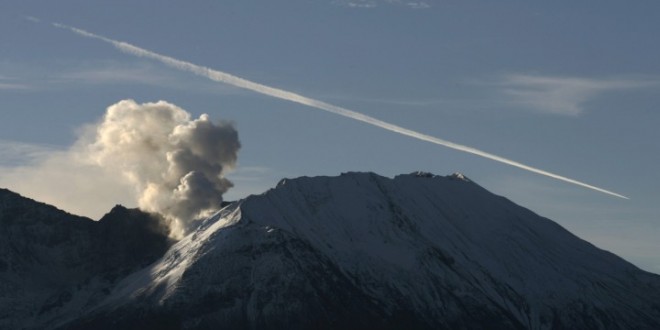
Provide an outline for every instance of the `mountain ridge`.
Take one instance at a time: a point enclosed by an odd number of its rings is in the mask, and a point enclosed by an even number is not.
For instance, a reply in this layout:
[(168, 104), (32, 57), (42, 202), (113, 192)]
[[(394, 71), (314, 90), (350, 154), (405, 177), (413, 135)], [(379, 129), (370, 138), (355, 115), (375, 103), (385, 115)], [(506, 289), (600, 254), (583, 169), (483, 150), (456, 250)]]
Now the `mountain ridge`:
[(199, 224), (196, 230), (173, 245), (151, 264), (114, 281), (108, 292), (78, 313), (60, 318), (53, 328), (70, 329), (156, 326), (174, 328), (206, 329), (222, 325), (234, 328), (393, 328), (464, 329), (480, 328), (560, 329), (567, 328), (622, 329), (630, 328), (651, 329), (660, 327), (660, 276), (645, 272), (615, 255), (597, 248), (573, 235), (557, 224), (484, 189), (461, 174), (444, 177), (422, 172), (388, 178), (371, 173), (350, 172), (334, 177), (305, 177), (281, 180), (275, 188), (231, 204)]
[(109, 292), (116, 281), (139, 267), (143, 267), (158, 259), (171, 244), (164, 227), (160, 227), (162, 219), (157, 216), (117, 206), (99, 221), (70, 214), (55, 207), (38, 202), (4, 189), (0, 193), (0, 283), (0, 329), (39, 328), (46, 321), (51, 321), (60, 317), (62, 307), (67, 306), (71, 309), (82, 309), (86, 305), (99, 300), (105, 292)]

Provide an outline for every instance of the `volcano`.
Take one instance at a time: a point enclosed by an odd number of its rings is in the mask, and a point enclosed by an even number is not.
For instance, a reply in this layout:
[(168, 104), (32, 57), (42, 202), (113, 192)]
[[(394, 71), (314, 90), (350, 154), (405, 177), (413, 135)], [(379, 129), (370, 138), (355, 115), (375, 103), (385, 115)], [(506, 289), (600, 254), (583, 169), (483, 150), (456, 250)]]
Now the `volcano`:
[(334, 177), (305, 177), (281, 180), (274, 189), (228, 204), (211, 217), (200, 221), (188, 235), (176, 242), (167, 237), (166, 221), (159, 216), (117, 206), (99, 222), (78, 217), (4, 190), (0, 191), (0, 328), (6, 329), (347, 329), (660, 329), (660, 276), (640, 270), (630, 263), (579, 238), (553, 222), (488, 191), (461, 174), (443, 176), (420, 172), (388, 178), (372, 173), (347, 173)]

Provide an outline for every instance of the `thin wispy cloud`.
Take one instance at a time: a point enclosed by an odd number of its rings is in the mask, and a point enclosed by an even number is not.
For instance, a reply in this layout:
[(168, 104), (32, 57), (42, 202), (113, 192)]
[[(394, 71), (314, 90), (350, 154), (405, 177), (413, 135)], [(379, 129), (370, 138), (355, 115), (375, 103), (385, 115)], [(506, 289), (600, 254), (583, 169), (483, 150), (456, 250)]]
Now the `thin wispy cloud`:
[(355, 0), (353, 1), (336, 1), (333, 3), (340, 5), (341, 5), (353, 8), (373, 8), (377, 6), (377, 5), (376, 1), (365, 1)]
[(114, 84), (131, 84), (150, 85), (164, 87), (181, 85), (177, 80), (166, 73), (161, 69), (147, 63), (124, 63), (112, 61), (93, 61), (78, 63), (68, 63), (64, 62), (52, 63), (48, 66), (35, 65), (31, 66), (13, 62), (0, 62), (0, 71), (10, 72), (11, 76), (0, 76), (0, 90), (39, 89), (58, 89), (81, 85)]
[(36, 23), (40, 23), (41, 21), (41, 20), (35, 17), (31, 16), (24, 16), (25, 19), (32, 22)]
[(658, 83), (645, 80), (615, 79), (594, 79), (571, 77), (543, 76), (537, 75), (513, 74), (505, 76), (497, 83), (501, 88), (502, 93), (510, 98), (510, 102), (520, 107), (543, 113), (568, 116), (576, 116), (582, 114), (586, 109), (586, 103), (604, 93), (610, 91), (647, 87)]
[(19, 84), (9, 83), (0, 82), (0, 90), (22, 90), (29, 89), (29, 86), (23, 84)]
[(404, 6), (413, 9), (426, 9), (431, 8), (431, 3), (424, 1), (417, 1), (395, 0), (336, 0), (332, 2), (333, 4), (353, 8), (359, 8), (366, 9), (373, 8), (377, 7), (381, 5), (393, 5)]
[(97, 84), (116, 83), (130, 83), (161, 86), (174, 84), (175, 80), (147, 65), (130, 65), (108, 62), (100, 63), (88, 64), (80, 68), (75, 68), (68, 72), (64, 72), (58, 75), (58, 78), (70, 82), (76, 82)]
[[(125, 61), (101, 60), (99, 61), (88, 61), (72, 63), (68, 62), (62, 62), (50, 63), (46, 66), (42, 65), (29, 66), (24, 64), (14, 62), (0, 61), (0, 72), (8, 72), (6, 76), (0, 75), (0, 91), (39, 90), (60, 90), (85, 88), (90, 86), (107, 85), (137, 85), (158, 87), (179, 90), (193, 91), (197, 93), (224, 94), (241, 94), (242, 90), (228, 86), (210, 86), (203, 80), (192, 78), (188, 75), (181, 74), (178, 70), (172, 70), (158, 66), (146, 61)], [(187, 79), (186, 83), (182, 83), (182, 79)]]
[(9, 77), (0, 75), (0, 90), (23, 90), (28, 89), (31, 87), (30, 86), (19, 80), (13, 77)]
[(132, 84), (161, 87), (182, 90), (191, 90), (198, 92), (228, 94), (236, 94), (243, 93), (242, 90), (228, 86), (216, 86), (210, 87), (205, 82), (197, 81), (199, 82), (191, 81), (182, 85), (181, 79), (186, 77), (181, 77), (179, 71), (164, 70), (148, 63), (132, 63), (110, 62), (105, 61), (97, 63), (87, 63), (79, 67), (70, 69), (58, 74), (56, 79), (58, 83), (75, 84)]
[(422, 1), (409, 1), (404, 3), (409, 7), (413, 9), (424, 9), (431, 8), (431, 6), (429, 3)]
[(16, 141), (4, 140), (0, 140), (0, 163), (0, 167), (22, 165), (39, 161), (48, 157), (55, 152), (59, 151), (58, 147), (39, 144), (34, 144)]
[(54, 27), (64, 29), (79, 35), (108, 43), (124, 53), (139, 57), (155, 60), (170, 67), (215, 81), (276, 98), (304, 105), (358, 121), (406, 136), (488, 159), (541, 175), (569, 183), (620, 198), (629, 199), (623, 195), (570, 178), (553, 173), (468, 146), (446, 140), (406, 128), (345, 108), (289, 91), (248, 80), (231, 74), (167, 56), (124, 42), (112, 39), (73, 27), (58, 23), (53, 23)]

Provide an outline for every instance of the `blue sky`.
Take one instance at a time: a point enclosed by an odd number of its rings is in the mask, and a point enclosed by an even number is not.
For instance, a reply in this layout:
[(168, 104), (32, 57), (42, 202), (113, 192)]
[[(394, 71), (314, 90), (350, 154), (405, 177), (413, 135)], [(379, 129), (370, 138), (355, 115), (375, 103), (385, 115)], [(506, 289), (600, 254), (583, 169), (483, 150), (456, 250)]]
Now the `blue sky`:
[[(372, 171), (388, 176), (420, 170), (443, 174), (460, 171), (486, 188), (555, 221), (598, 246), (621, 256), (646, 269), (660, 274), (660, 189), (660, 134), (656, 128), (660, 122), (660, 48), (658, 11), (660, 4), (650, 1), (627, 3), (617, 1), (532, 3), (520, 1), (298, 1), (57, 1), (3, 1), (0, 5), (0, 148), (0, 184), (41, 200), (39, 187), (18, 185), (24, 178), (14, 169), (34, 166), (54, 152), (69, 149), (85, 126), (99, 121), (108, 106), (126, 98), (146, 103), (165, 99), (196, 116), (206, 112), (213, 118), (235, 121), (242, 143), (237, 170), (229, 175), (236, 185), (226, 197), (231, 199), (266, 190), (283, 177), (339, 174), (345, 171)], [(209, 81), (144, 58), (127, 55), (102, 42), (52, 27), (50, 22), (60, 22), (180, 59), (341, 106), (423, 133), (464, 144), (626, 195), (632, 200), (622, 200), (460, 152), (413, 139), (315, 109)], [(117, 202), (110, 193), (86, 194), (85, 201), (102, 212)], [(66, 194), (72, 204), (81, 196)], [(24, 17), (39, 17), (40, 24)]]

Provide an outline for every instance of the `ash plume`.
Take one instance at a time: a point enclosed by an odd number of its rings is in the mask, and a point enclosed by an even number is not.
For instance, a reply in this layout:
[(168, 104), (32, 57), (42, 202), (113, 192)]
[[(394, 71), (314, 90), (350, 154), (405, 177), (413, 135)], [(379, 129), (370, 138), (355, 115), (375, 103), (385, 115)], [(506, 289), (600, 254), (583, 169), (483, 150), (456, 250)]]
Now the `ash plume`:
[(172, 237), (179, 238), (185, 233), (193, 221), (221, 208), (223, 195), (233, 184), (223, 176), (235, 166), (240, 145), (237, 131), (230, 122), (214, 122), (205, 114), (195, 118), (181, 108), (164, 101), (140, 104), (132, 100), (123, 100), (107, 108), (105, 115), (98, 123), (85, 127), (77, 141), (68, 149), (48, 152), (35, 162), (22, 166), (0, 167), (0, 184), (22, 194), (57, 206), (74, 213), (98, 219), (114, 205), (120, 203), (132, 207), (137, 206), (146, 211), (162, 214), (169, 222)]
[(223, 176), (227, 171), (235, 166), (240, 145), (237, 132), (232, 124), (225, 122), (213, 123), (206, 114), (192, 120), (190, 114), (175, 105), (163, 101), (139, 104), (132, 100), (124, 100), (109, 107), (103, 119), (95, 128), (90, 137), (92, 141), (86, 144), (88, 161), (109, 171), (120, 175), (134, 187), (139, 207), (146, 211), (160, 213), (173, 221), (173, 231), (180, 233), (185, 232), (187, 223), (220, 208), (223, 194), (234, 185)]

